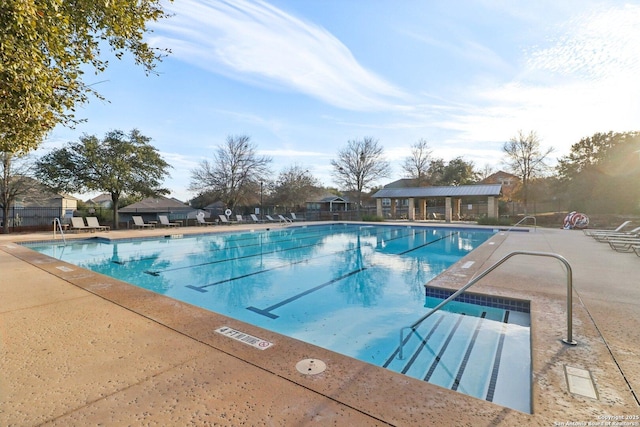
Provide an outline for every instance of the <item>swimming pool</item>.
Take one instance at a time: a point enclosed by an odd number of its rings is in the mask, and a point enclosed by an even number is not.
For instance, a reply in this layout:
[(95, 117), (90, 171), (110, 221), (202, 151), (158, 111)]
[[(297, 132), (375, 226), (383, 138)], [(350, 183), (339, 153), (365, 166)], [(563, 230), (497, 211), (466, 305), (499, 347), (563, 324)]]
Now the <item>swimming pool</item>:
[[(511, 325), (509, 332), (503, 332), (505, 309), (484, 308), (476, 304), (463, 308), (464, 315), (443, 311), (426, 321), (406, 345), (405, 351), (413, 361), (408, 369), (397, 357), (399, 330), (422, 316), (434, 297), (425, 297), (424, 284), (492, 236), (493, 232), (468, 229), (333, 224), (328, 225), (291, 227), (254, 231), (183, 236), (176, 234), (158, 238), (111, 241), (104, 239), (92, 239), (66, 245), (30, 244), (32, 249), (80, 266), (225, 315), (353, 357), (497, 403), (529, 411), (486, 392), (492, 383), (485, 378), (482, 386), (472, 386), (453, 375), (453, 383), (441, 379), (440, 370), (454, 372), (449, 368), (432, 364), (446, 353), (462, 354), (460, 364), (469, 351), (463, 372), (472, 373), (480, 369), (491, 377), (492, 367), (476, 368), (477, 358), (470, 360), (469, 342), (478, 350), (484, 347), (482, 336), (492, 329), (499, 331), (487, 346), (499, 347), (500, 336), (518, 336), (517, 342), (529, 340), (526, 319)], [(430, 339), (423, 346), (419, 337), (429, 335)], [(450, 333), (454, 330), (470, 330), (470, 334)], [(530, 383), (524, 385), (525, 393), (529, 393)], [(486, 326), (477, 327), (478, 319)], [(433, 372), (426, 378), (424, 370)], [(470, 390), (484, 388), (477, 393)], [(529, 354), (528, 342), (525, 353)]]

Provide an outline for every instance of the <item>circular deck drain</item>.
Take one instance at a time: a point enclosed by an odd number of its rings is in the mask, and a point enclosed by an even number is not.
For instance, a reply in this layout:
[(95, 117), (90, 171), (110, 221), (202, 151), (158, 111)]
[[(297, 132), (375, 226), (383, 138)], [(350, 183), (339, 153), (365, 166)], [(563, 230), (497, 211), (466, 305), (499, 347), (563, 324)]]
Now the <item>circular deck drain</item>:
[(313, 375), (321, 373), (325, 371), (327, 365), (323, 361), (315, 359), (305, 359), (300, 361), (296, 365), (296, 369), (301, 373), (307, 375)]

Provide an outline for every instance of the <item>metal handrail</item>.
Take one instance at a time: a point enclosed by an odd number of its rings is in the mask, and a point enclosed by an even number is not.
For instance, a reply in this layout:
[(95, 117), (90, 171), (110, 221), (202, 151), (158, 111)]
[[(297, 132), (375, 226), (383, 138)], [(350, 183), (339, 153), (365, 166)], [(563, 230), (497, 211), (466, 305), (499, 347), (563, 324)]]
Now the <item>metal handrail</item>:
[(53, 232), (54, 238), (55, 239), (56, 228), (56, 224), (57, 224), (64, 243), (66, 246), (66, 237), (65, 239), (63, 228), (60, 220), (57, 216), (56, 218), (54, 218)]
[(562, 340), (565, 344), (574, 345), (578, 343), (572, 339), (572, 270), (570, 265), (566, 259), (560, 255), (553, 253), (526, 251), (515, 251), (508, 254), (480, 274), (435, 307), (425, 315), (415, 322), (410, 326), (403, 327), (400, 331), (399, 359), (403, 359), (404, 329), (411, 329), (414, 333), (417, 326), (440, 309), (458, 296), (509, 259), (516, 255), (525, 255), (549, 257), (555, 258), (561, 261), (566, 268), (567, 272), (567, 338)]
[(508, 232), (522, 223), (527, 219), (533, 219), (534, 221), (534, 232), (536, 232), (537, 228), (537, 221), (535, 216), (525, 216), (519, 221), (508, 229), (506, 231)]

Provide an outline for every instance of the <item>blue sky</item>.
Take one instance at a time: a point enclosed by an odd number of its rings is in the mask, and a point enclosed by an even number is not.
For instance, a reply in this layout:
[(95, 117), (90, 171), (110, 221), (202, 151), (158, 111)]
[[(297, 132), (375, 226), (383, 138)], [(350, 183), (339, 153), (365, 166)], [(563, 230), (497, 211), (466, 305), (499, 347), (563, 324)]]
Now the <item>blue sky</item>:
[(502, 168), (502, 145), (521, 130), (537, 132), (543, 147), (555, 147), (551, 160), (568, 153), (571, 145), (597, 132), (640, 130), (640, 2), (574, 0), (522, 2), (503, 0), (454, 1), (442, 0), (292, 0), (252, 1), (177, 0), (165, 6), (175, 16), (153, 25), (148, 40), (154, 46), (170, 48), (173, 53), (157, 66), (158, 76), (148, 76), (128, 58), (110, 61), (108, 72), (84, 78), (110, 102), (95, 99), (77, 110), (77, 116), (88, 120), (74, 129), (56, 127), (38, 152), (43, 153), (87, 133), (101, 137), (110, 130), (139, 128), (173, 167), (165, 184), (176, 198), (186, 200), (196, 195), (188, 192), (191, 171), (202, 159), (210, 159), (228, 135), (249, 135), (261, 155), (273, 157), (273, 177), (293, 164), (306, 168), (326, 186), (333, 186), (330, 162), (350, 140), (372, 137), (378, 139), (392, 168), (392, 178), (380, 180), (379, 185), (402, 177), (401, 164), (416, 141), (426, 138), (435, 156), (448, 160), (460, 156), (480, 167)]

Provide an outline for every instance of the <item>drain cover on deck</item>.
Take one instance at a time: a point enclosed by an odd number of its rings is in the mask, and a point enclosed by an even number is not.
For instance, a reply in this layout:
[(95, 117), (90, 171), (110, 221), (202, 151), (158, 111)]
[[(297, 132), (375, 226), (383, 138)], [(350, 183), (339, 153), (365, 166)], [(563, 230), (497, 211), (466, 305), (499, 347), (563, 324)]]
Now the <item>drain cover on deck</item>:
[(301, 373), (307, 375), (313, 375), (321, 373), (325, 371), (327, 365), (323, 361), (315, 359), (305, 359), (300, 361), (296, 365), (296, 369)]
[(568, 387), (571, 393), (576, 394), (595, 399), (598, 399), (597, 394), (590, 371), (568, 366), (565, 365), (565, 370)]

